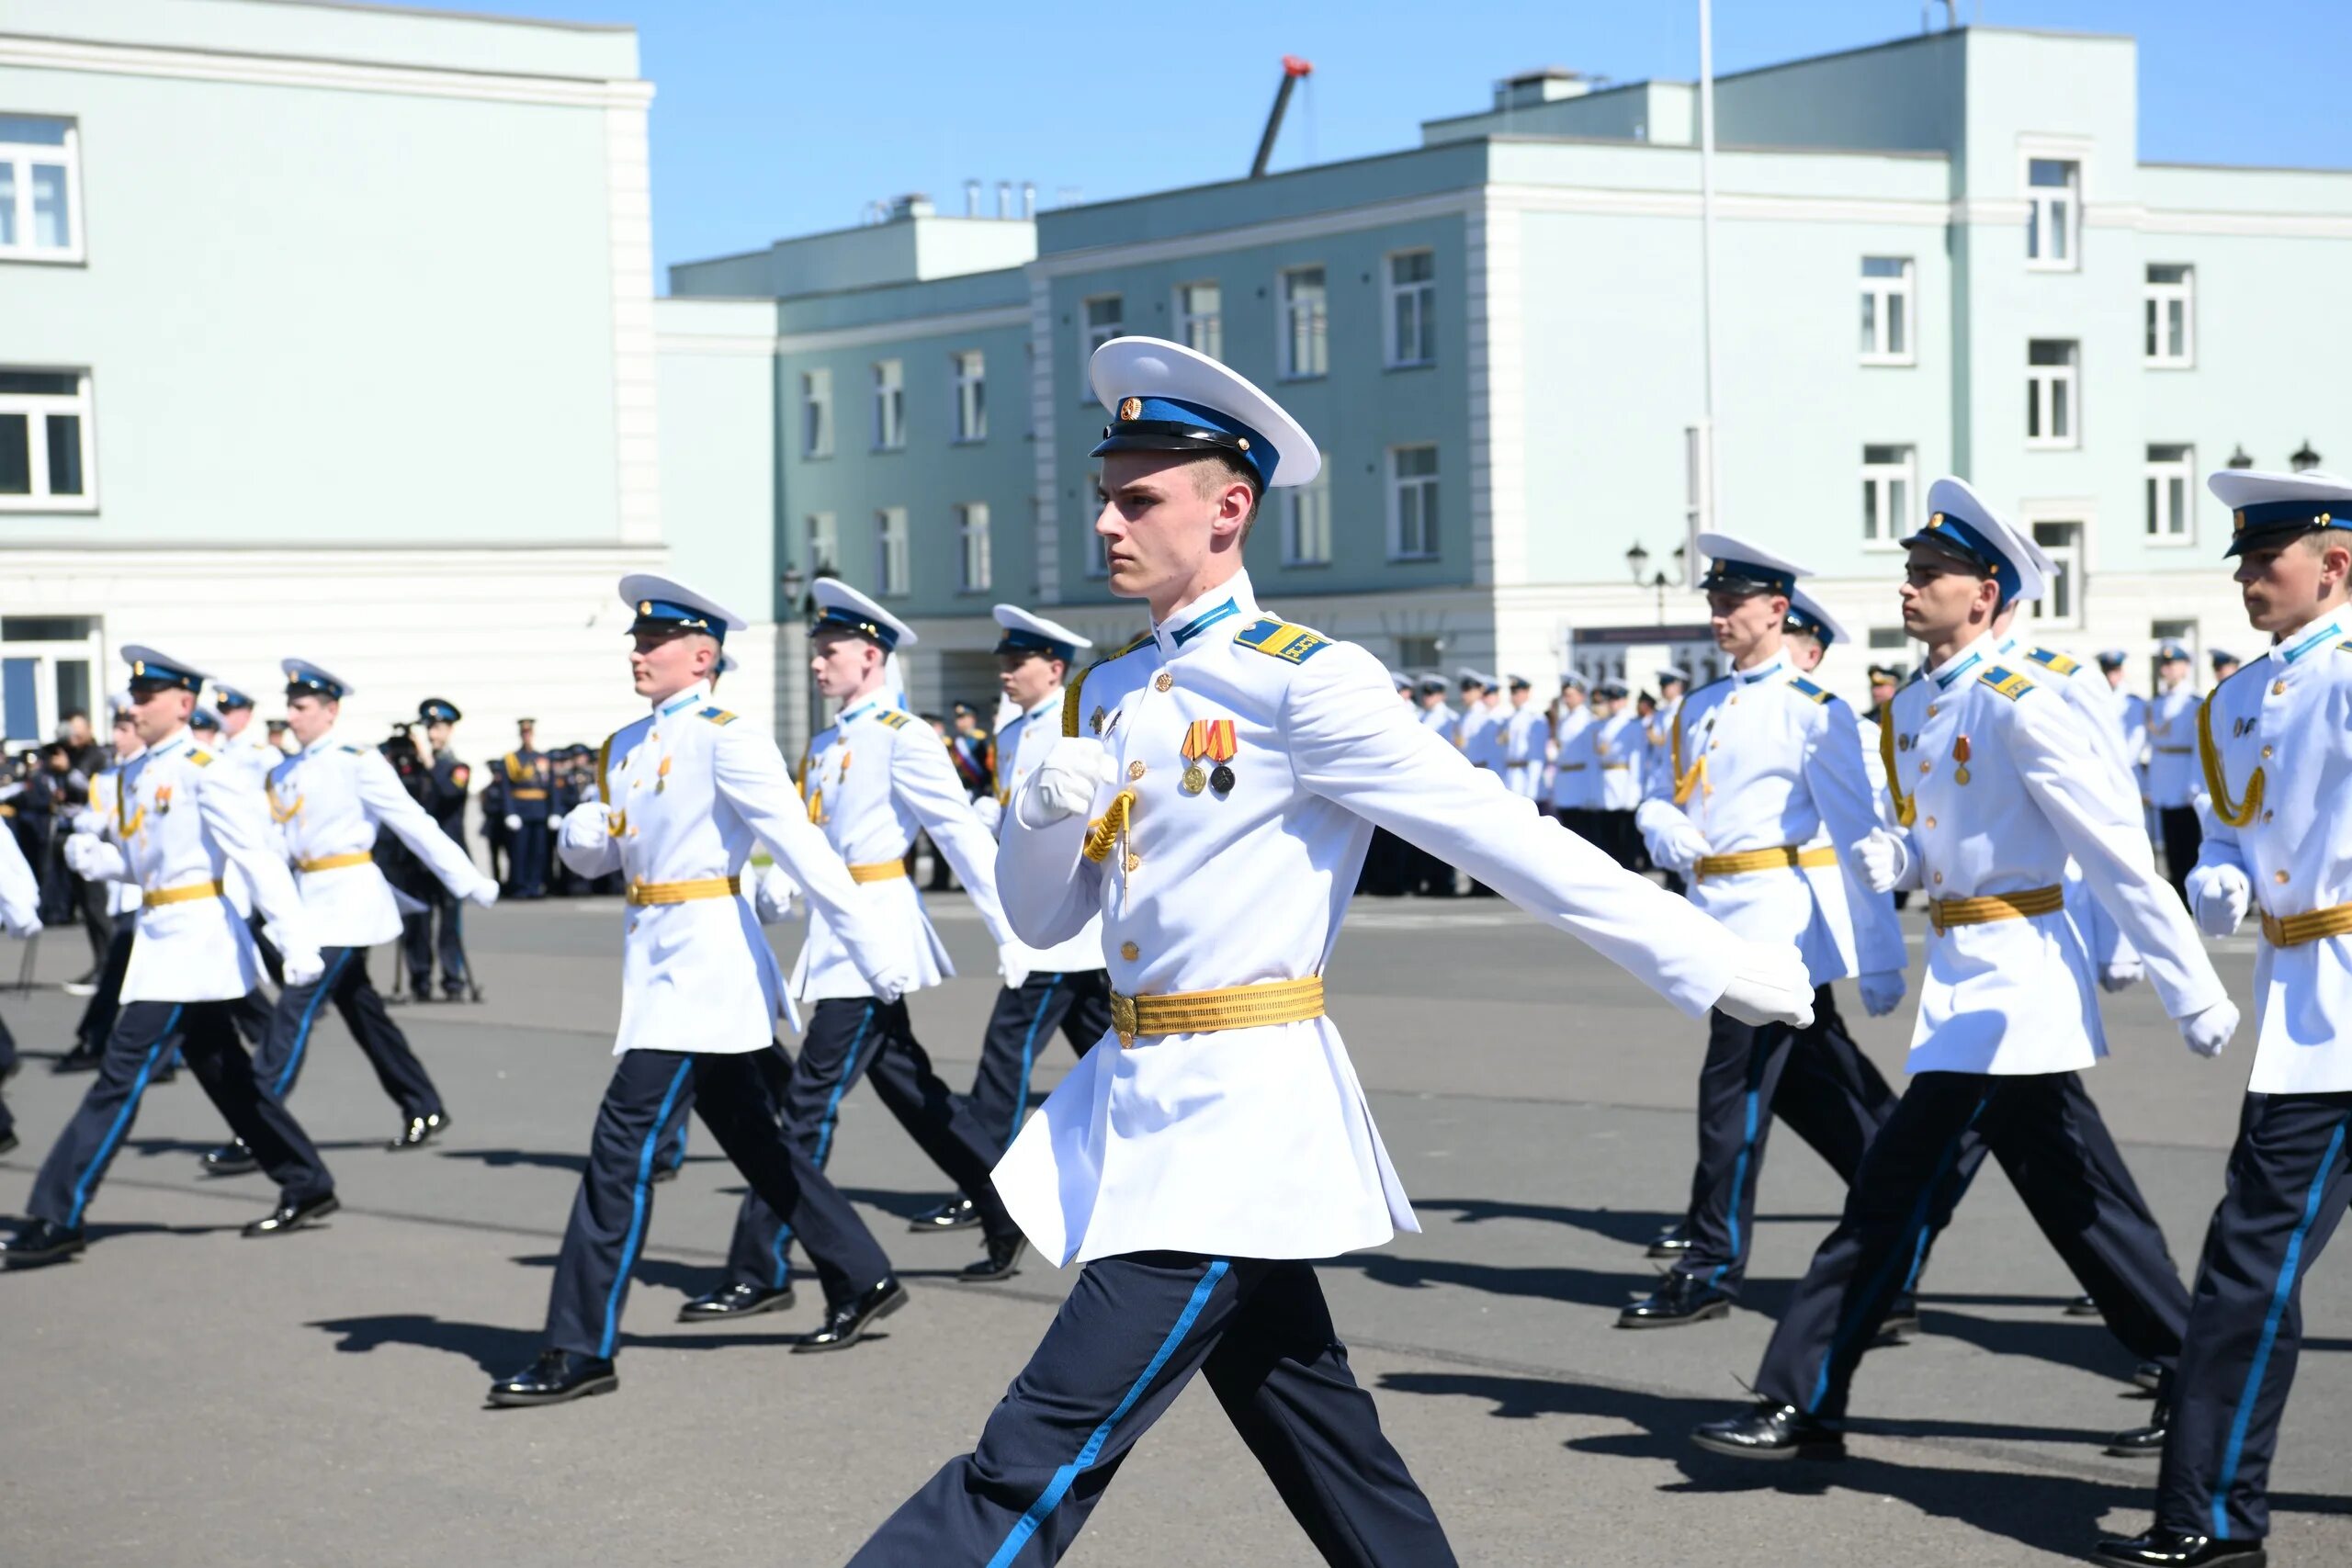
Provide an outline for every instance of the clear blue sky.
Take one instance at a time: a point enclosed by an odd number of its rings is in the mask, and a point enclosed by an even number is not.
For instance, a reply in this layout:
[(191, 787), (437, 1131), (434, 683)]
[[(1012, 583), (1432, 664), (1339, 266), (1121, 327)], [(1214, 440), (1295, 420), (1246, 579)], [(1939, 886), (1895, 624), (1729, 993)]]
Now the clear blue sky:
[[(1494, 78), (1551, 63), (1624, 80), (1696, 76), (1693, 0), (1294, 0), (1204, 8), (1028, 0), (1009, 6), (916, 0), (889, 4), (744, 4), (724, 0), (449, 0), (480, 11), (637, 25), (645, 74), (658, 85), (651, 123), (657, 265), (756, 248), (777, 237), (854, 224), (865, 202), (916, 190), (959, 212), (965, 178), (1034, 180), (1046, 204), (1064, 186), (1097, 200), (1246, 174), (1286, 51), (1309, 58), (1317, 71), (1295, 100), (1274, 160), (1278, 168), (1411, 146), (1421, 119), (1486, 107)], [(2139, 39), (2142, 157), (2152, 160), (2352, 167), (2352, 6), (2327, 0), (1958, 0), (1988, 25), (2129, 33)], [(1917, 0), (1718, 0), (1715, 54), (1724, 73), (1917, 32)], [(1234, 23), (1220, 40), (1212, 18)]]

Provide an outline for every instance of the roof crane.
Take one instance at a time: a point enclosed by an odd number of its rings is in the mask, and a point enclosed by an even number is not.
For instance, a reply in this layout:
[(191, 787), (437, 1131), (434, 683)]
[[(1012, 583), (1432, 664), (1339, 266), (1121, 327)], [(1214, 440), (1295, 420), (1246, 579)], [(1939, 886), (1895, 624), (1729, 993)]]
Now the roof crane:
[(1292, 94), (1298, 80), (1311, 74), (1314, 69), (1311, 62), (1300, 57), (1285, 54), (1282, 61), (1283, 73), (1261, 138), (1250, 173), (1251, 179), (1264, 177)]

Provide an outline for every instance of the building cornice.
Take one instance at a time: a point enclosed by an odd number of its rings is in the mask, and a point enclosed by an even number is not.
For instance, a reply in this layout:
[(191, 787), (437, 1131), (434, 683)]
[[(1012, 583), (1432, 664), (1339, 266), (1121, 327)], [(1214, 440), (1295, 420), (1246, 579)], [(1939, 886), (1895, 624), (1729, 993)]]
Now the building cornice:
[(1027, 303), (900, 319), (865, 325), (779, 334), (773, 342), (775, 353), (819, 352), (830, 349), (910, 341), (933, 336), (949, 336), (982, 331), (1026, 328), (1031, 321), (1031, 307)]

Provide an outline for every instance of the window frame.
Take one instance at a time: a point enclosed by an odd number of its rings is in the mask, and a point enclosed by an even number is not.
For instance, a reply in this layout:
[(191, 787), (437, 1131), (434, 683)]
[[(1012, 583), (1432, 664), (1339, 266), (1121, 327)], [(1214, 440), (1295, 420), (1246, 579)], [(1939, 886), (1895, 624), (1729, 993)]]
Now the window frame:
[[(1872, 307), (1871, 319), (1872, 345), (1860, 349), (1859, 362), (1865, 367), (1915, 367), (1917, 363), (1918, 312), (1917, 308), (1917, 268), (1916, 256), (1864, 256), (1860, 258), (1864, 269), (1872, 261), (1898, 262), (1903, 269), (1898, 277), (1873, 276), (1864, 270), (1860, 276), (1860, 297)], [(1888, 301), (1898, 299), (1903, 301), (1903, 349), (1891, 351), (1882, 346), (1890, 336)]]
[[(2076, 151), (2029, 146), (2021, 150), (2020, 183), (2028, 209), (2025, 233), (2025, 260), (2029, 271), (2072, 273), (2081, 271), (2081, 243), (2086, 161)], [(2065, 205), (2064, 221), (2056, 228), (2065, 253), (2055, 259), (2036, 251), (2050, 209), (2060, 200)], [(2032, 169), (2035, 163), (2053, 163), (2072, 168), (2070, 182), (2063, 186), (2036, 186), (2032, 180)]]
[[(1171, 289), (1170, 311), (1175, 323), (1174, 341), (1213, 358), (1223, 361), (1222, 285), (1216, 278), (1201, 278), (1177, 283)], [(1191, 292), (1199, 289), (1216, 290), (1216, 306), (1208, 311), (1194, 310)], [(1208, 339), (1207, 344), (1194, 341), (1196, 333)]]
[[(905, 451), (907, 444), (904, 360), (893, 358), (874, 361), (872, 368), (872, 451), (878, 452)], [(896, 440), (886, 438), (894, 432), (886, 427), (885, 406), (891, 412), (888, 424), (894, 427)]]
[[(2197, 459), (2194, 443), (2150, 443), (2143, 447), (2143, 540), (2151, 547), (2171, 549), (2195, 546), (2197, 535)], [(2166, 490), (2177, 485), (2179, 503), (2177, 511), (2160, 502)], [(2168, 514), (2174, 527), (2166, 532), (2157, 529), (2160, 514)], [(2160, 458), (2154, 455), (2159, 449), (2178, 452), (2177, 457)]]
[[(1078, 314), (1079, 336), (1078, 400), (1082, 405), (1095, 402), (1090, 374), (1091, 356), (1102, 343), (1125, 334), (1124, 294), (1117, 290), (1081, 297)], [(1103, 302), (1116, 306), (1117, 319), (1106, 324), (1099, 324), (1092, 320), (1093, 307)]]
[[(1286, 381), (1324, 379), (1329, 377), (1329, 268), (1323, 263), (1310, 263), (1280, 268), (1277, 275), (1278, 379)], [(1296, 324), (1299, 304), (1292, 293), (1296, 280), (1310, 273), (1317, 276), (1321, 291), (1320, 304), (1310, 316), (1308, 336), (1320, 365), (1312, 369), (1301, 369), (1296, 363), (1298, 344)]]
[[(1387, 558), (1391, 563), (1435, 562), (1441, 558), (1439, 531), (1443, 518), (1440, 500), (1442, 473), (1441, 446), (1433, 441), (1393, 444), (1386, 448)], [(1405, 498), (1408, 487), (1430, 498), (1418, 508), (1419, 548), (1408, 551), (1404, 547)], [(1430, 453), (1430, 472), (1408, 476), (1401, 471), (1400, 463), (1407, 454)]]
[[(1282, 565), (1286, 568), (1307, 570), (1328, 568), (1332, 561), (1331, 514), (1329, 490), (1330, 468), (1328, 465), (1319, 470), (1315, 479), (1306, 485), (1288, 487), (1284, 491), (1282, 539), (1283, 552)], [(1316, 525), (1319, 532), (1320, 552), (1316, 554), (1300, 548), (1301, 531), (1306, 520), (1304, 514), (1311, 501), (1320, 508)]]
[[(800, 371), (802, 460), (823, 460), (832, 458), (838, 451), (838, 430), (833, 374), (831, 367), (817, 367)], [(818, 442), (814, 424), (821, 424), (822, 443)]]
[[(23, 495), (0, 494), (0, 513), (95, 513), (100, 509), (95, 429), (95, 398), (92, 373), (85, 367), (8, 366), (0, 368), (18, 374), (69, 376), (75, 378), (75, 389), (72, 394), (0, 392), (0, 413), (26, 416), (28, 492)], [(48, 421), (52, 416), (71, 416), (78, 421), (78, 453), (84, 489), (78, 493), (55, 493), (50, 487)]]
[[(0, 162), (13, 165), (17, 242), (0, 244), (0, 261), (40, 265), (79, 265), (86, 262), (86, 239), (81, 175), (78, 118), (71, 116), (5, 110), (0, 118), (52, 121), (64, 126), (63, 140), (56, 145), (0, 140)], [(34, 164), (62, 164), (67, 209), (67, 243), (62, 247), (38, 247), (31, 241), (35, 218), (31, 168)]]
[[(987, 593), (992, 590), (992, 519), (989, 503), (983, 501), (955, 503), (959, 567), (959, 594)], [(976, 536), (978, 546), (977, 575), (974, 570)]]
[[(2077, 450), (2082, 447), (2081, 344), (2079, 339), (2029, 339), (2027, 363), (2029, 406), (2025, 445), (2028, 450)], [(2032, 358), (2034, 344), (2063, 344), (2071, 352), (2064, 365), (2037, 365)], [(2064, 400), (2066, 430), (2064, 435), (2050, 435), (2046, 431), (2057, 424), (2061, 400), (2053, 390), (2046, 397), (2042, 389), (2064, 384), (2069, 390)], [(2038, 417), (2046, 432), (2035, 434), (2033, 426)]]
[[(2063, 515), (2030, 516), (2024, 520), (2035, 542), (2056, 566), (2043, 595), (2029, 603), (2027, 617), (2034, 626), (2053, 630), (2079, 630), (2086, 624), (2087, 547), (2093, 519), (2078, 512)], [(2070, 528), (2075, 531), (2071, 540), (2060, 542), (2042, 538), (2042, 529)], [(2063, 614), (2052, 608), (2052, 602), (2063, 595), (2071, 598)]]
[[(2154, 369), (2190, 369), (2196, 365), (2196, 268), (2193, 263), (2144, 263), (2143, 266), (2143, 367)], [(2161, 319), (2165, 306), (2177, 304), (2180, 311), (2182, 351), (2177, 356), (2159, 352), (2166, 337)], [(2146, 276), (2145, 269), (2161, 265), (2180, 267), (2185, 275), (2180, 282), (2159, 282)], [(2155, 348), (2150, 348), (2148, 328), (2155, 327)]]
[(911, 592), (911, 554), (908, 507), (886, 506), (876, 508), (876, 592), (877, 597), (904, 598)]
[[(824, 572), (838, 573), (841, 569), (838, 513), (828, 510), (804, 513), (804, 568), (810, 580)], [(820, 554), (820, 541), (825, 547)]]
[[(1436, 315), (1437, 276), (1434, 247), (1419, 245), (1385, 253), (1381, 260), (1384, 288), (1383, 343), (1385, 370), (1430, 367), (1437, 362), (1434, 319)], [(1423, 352), (1417, 357), (1402, 357), (1397, 353), (1404, 303), (1409, 299), (1413, 300), (1417, 336)], [(1428, 277), (1399, 283), (1395, 273), (1399, 261), (1424, 256), (1430, 262)], [(1326, 333), (1328, 342), (1328, 282), (1326, 299)]]
[[(1918, 447), (1915, 442), (1870, 442), (1863, 445), (1863, 457), (1859, 471), (1860, 481), (1877, 503), (1885, 525), (1883, 534), (1873, 536), (1869, 530), (1870, 501), (1866, 500), (1863, 519), (1862, 546), (1868, 550), (1891, 552), (1902, 548), (1899, 541), (1911, 531), (1907, 516), (1918, 493)], [(1871, 462), (1870, 456), (1871, 449), (1891, 447), (1905, 454), (1900, 463)], [(1901, 506), (1895, 505), (1892, 486), (1904, 485)]]
[(960, 446), (980, 445), (988, 439), (985, 350), (976, 348), (951, 352), (951, 386), (956, 431), (950, 444)]

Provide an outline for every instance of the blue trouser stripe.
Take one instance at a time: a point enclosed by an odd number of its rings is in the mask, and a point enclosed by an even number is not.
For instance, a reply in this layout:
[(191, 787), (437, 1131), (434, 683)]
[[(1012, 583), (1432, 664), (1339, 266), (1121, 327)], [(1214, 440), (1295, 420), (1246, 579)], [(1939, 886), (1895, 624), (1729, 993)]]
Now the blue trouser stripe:
[[(1909, 1269), (1916, 1271), (1917, 1248), (1925, 1237), (1936, 1191), (1956, 1160), (1967, 1134), (1981, 1116), (1990, 1098), (1989, 1090), (1980, 1098), (1968, 1121), (1953, 1135), (1923, 1190), (1905, 1227), (1906, 1247), (1899, 1247), (1874, 1276), (1858, 1305), (1864, 1305), (1877, 1295), (1890, 1269), (1907, 1249), (1914, 1256)], [(1813, 1393), (1806, 1405), (1806, 1414), (1816, 1413), (1828, 1389), (1829, 1380), (1840, 1348), (1859, 1325), (1859, 1311), (1842, 1322), (1825, 1352)]]
[(155, 1043), (150, 1046), (144, 1061), (135, 1076), (129, 1093), (91, 1160), (74, 1188), (72, 1203), (64, 1225), (68, 1230), (78, 1226), (89, 1196), (92, 1183), (106, 1166), (115, 1147), (128, 1127), (154, 1070), (165, 1043), (171, 1040), (182, 1010), (176, 1004), (169, 1014)]
[(2308, 1192), (2303, 1213), (2286, 1247), (2274, 1293), (2230, 1430), (2211, 1504), (2211, 1534), (2218, 1539), (2228, 1539), (2226, 1499), (2241, 1461), (2243, 1446), (2269, 1359), (2299, 1270), (2301, 1251), (2318, 1213), (2328, 1179), (2345, 1142), (2345, 1125), (2340, 1122), (2321, 1159)]
[(1022, 1044), (1019, 1070), (1012, 1107), (1011, 1121), (1004, 1137), (1004, 1145), (1008, 1150), (1018, 1132), (1026, 1108), (1036, 1036), (1047, 1014), (1054, 993), (1066, 976), (1060, 974), (1051, 976)]
[(1225, 1259), (1213, 1260), (1161, 1345), (1111, 1415), (1095, 1428), (1072, 1461), (1057, 1469), (1043, 1492), (1025, 1511), (988, 1563), (987, 1568), (1007, 1568), (1045, 1519), (1050, 1516), (1079, 1474), (1092, 1463), (1115, 1427), (1143, 1395), (1190, 1330), (1230, 1265)]
[(812, 1162), (821, 1169), (827, 1158), (839, 1105), (856, 1074), (863, 1041), (874, 1017), (875, 1006), (870, 1000), (865, 1007), (858, 1029), (843, 1059), (841, 1075), (829, 1097), (821, 1115)]
[(610, 1359), (616, 1335), (618, 1308), (641, 1245), (652, 1169), (664, 1128), (693, 1066), (691, 1058), (681, 1063), (642, 1145), (632, 1198), (632, 1214), (606, 1303), (599, 1357)]
[(309, 1002), (305, 1006), (298, 1024), (295, 1038), (287, 1061), (270, 1089), (273, 1099), (284, 1100), (297, 1073), (320, 1007), (333, 993), (337, 976), (354, 950), (345, 948), (328, 965)]
[(1717, 1283), (1732, 1264), (1744, 1257), (1738, 1211), (1758, 1131), (1760, 1093), (1757, 1082), (1761, 1071), (1761, 1050), (1751, 1062), (1750, 1086), (1745, 1099), (1743, 1144), (1736, 1161), (1727, 1216), (1731, 1259), (1712, 1270), (1708, 1283)]

